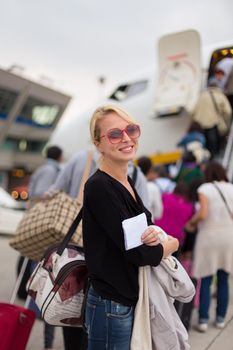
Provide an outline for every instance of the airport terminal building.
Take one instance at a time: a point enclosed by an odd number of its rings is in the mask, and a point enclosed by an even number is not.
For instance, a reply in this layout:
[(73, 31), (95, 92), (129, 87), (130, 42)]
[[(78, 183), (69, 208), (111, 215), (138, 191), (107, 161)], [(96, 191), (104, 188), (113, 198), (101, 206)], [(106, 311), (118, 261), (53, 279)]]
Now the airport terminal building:
[(32, 171), (40, 165), (43, 161), (42, 151), (57, 124), (66, 108), (71, 98), (72, 97), (36, 82), (31, 81), (21, 76), (5, 70), (0, 69), (0, 185), (10, 192), (15, 189), (22, 188), (27, 184), (28, 178)]

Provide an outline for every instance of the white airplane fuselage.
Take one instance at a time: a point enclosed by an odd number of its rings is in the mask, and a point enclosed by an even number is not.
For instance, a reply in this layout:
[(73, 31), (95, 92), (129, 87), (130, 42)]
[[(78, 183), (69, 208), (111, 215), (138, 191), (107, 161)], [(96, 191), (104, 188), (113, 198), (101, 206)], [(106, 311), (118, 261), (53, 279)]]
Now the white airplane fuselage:
[[(66, 158), (68, 158), (76, 152), (85, 148), (90, 147), (91, 143), (89, 133), (89, 121), (94, 110), (101, 105), (110, 104), (116, 104), (127, 110), (138, 122), (141, 126), (142, 131), (138, 151), (138, 156), (145, 155), (151, 155), (157, 153), (164, 153), (174, 151), (178, 141), (185, 132), (190, 122), (190, 116), (191, 108), (187, 108), (186, 112), (183, 112), (160, 117), (156, 116), (156, 101), (157, 93), (169, 88), (169, 81), (175, 79), (174, 74), (176, 72), (175, 68), (169, 73), (171, 77), (167, 78), (166, 86), (158, 86), (158, 80), (161, 75), (161, 67), (158, 67), (157, 73), (152, 69), (145, 73), (139, 75), (132, 81), (121, 84), (108, 99), (101, 101), (79, 115), (75, 119), (59, 124), (58, 125), (50, 140), (51, 143), (60, 145), (64, 149)], [(226, 42), (217, 44), (207, 48), (202, 51), (202, 56), (201, 61), (199, 82), (196, 81), (197, 98), (200, 91), (206, 85), (206, 81), (209, 69), (209, 64), (212, 53), (218, 49), (232, 46), (233, 43)], [(179, 100), (178, 98), (174, 99), (173, 93), (174, 87), (169, 90), (166, 90), (165, 103), (170, 99), (173, 107), (175, 101)], [(179, 89), (192, 89), (192, 83), (183, 86), (180, 84)], [(188, 97), (190, 94), (181, 92)]]

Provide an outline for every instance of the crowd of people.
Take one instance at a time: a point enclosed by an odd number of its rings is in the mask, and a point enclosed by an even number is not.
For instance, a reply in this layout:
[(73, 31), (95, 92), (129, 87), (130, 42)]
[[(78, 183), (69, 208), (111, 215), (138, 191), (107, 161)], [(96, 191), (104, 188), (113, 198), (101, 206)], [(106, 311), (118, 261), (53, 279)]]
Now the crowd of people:
[[(138, 164), (144, 173), (155, 174), (148, 179), (159, 188), (162, 201), (162, 216), (154, 218), (154, 223), (162, 228), (170, 235), (179, 239), (179, 249), (175, 254), (189, 269), (189, 273), (199, 281), (196, 298), (199, 305), (199, 322), (196, 328), (201, 332), (207, 332), (209, 320), (209, 310), (211, 299), (211, 284), (215, 280), (216, 296), (216, 305), (215, 326), (222, 329), (225, 325), (225, 320), (229, 299), (229, 293), (228, 278), (233, 266), (233, 246), (231, 234), (233, 227), (233, 186), (228, 180), (225, 169), (215, 159), (219, 154), (226, 143), (231, 124), (232, 111), (229, 96), (226, 97), (219, 83), (224, 74), (220, 75), (219, 67), (214, 76), (210, 79), (206, 90), (201, 94), (193, 113), (191, 122), (185, 135), (178, 141), (177, 146), (182, 148), (182, 159), (176, 167), (175, 176), (173, 167), (172, 178), (166, 171), (165, 167), (161, 166), (159, 176), (168, 183), (167, 187), (160, 188), (157, 173), (158, 166), (148, 165), (145, 172), (145, 164), (150, 162), (148, 157), (142, 157), (138, 160)], [(155, 200), (159, 203), (158, 194)], [(147, 189), (152, 192), (152, 186)], [(151, 212), (155, 209), (149, 208)]]
[[(148, 156), (140, 157), (137, 161), (137, 166), (133, 165), (140, 137), (140, 126), (127, 112), (117, 106), (106, 106), (98, 108), (93, 114), (90, 124), (90, 132), (95, 149), (89, 178), (85, 185), (83, 207), (83, 237), (85, 256), (89, 273), (90, 285), (87, 296), (85, 323), (88, 341), (87, 350), (112, 349), (129, 350), (134, 318), (135, 307), (139, 296), (138, 274), (140, 265), (158, 266), (163, 258), (173, 255), (182, 262), (189, 260), (192, 266), (192, 277), (200, 280), (199, 309), (199, 319), (198, 330), (202, 332), (207, 331), (208, 327), (211, 296), (210, 286), (214, 276), (217, 276), (216, 289), (217, 305), (215, 319), (216, 328), (224, 328), (229, 299), (228, 277), (233, 270), (233, 242), (232, 238), (233, 222), (233, 186), (228, 180), (225, 169), (213, 159), (218, 153), (230, 127), (232, 110), (228, 101), (217, 85), (216, 78), (211, 80), (207, 89), (200, 97), (194, 112), (191, 124), (183, 138), (176, 144), (183, 149), (181, 161), (176, 165), (176, 170), (171, 178), (167, 165), (154, 165)], [(47, 193), (61, 189), (74, 198), (76, 198), (88, 154), (87, 150), (80, 151), (60, 169), (62, 150), (54, 146), (47, 150), (47, 164), (38, 169), (31, 179), (29, 196), (32, 205)], [(146, 217), (148, 227), (141, 237), (141, 245), (126, 251), (122, 222), (143, 213)], [(63, 327), (65, 350), (86, 349), (85, 334), (81, 328)], [(53, 328), (45, 327), (45, 350), (53, 347)], [(161, 227), (167, 234), (167, 240), (160, 240), (158, 231), (153, 225)], [(220, 117), (225, 122), (225, 131), (221, 134), (220, 121)], [(55, 159), (52, 150), (60, 154)]]

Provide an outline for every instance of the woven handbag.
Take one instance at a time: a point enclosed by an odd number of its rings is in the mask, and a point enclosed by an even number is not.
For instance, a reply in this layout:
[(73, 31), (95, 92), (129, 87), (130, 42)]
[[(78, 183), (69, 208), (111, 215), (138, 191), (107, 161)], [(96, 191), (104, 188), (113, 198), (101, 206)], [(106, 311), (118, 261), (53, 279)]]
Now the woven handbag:
[(87, 268), (82, 248), (68, 243), (82, 217), (82, 209), (75, 219), (63, 241), (58, 245), (49, 247), (43, 258), (38, 264), (28, 282), (27, 287), (28, 294), (33, 298), (38, 307), (41, 312), (41, 316), (48, 324), (56, 326), (64, 326), (81, 327), (83, 324), (83, 319), (85, 299), (85, 291), (87, 287)]
[[(67, 194), (61, 191), (54, 193), (49, 197), (44, 199), (26, 212), (19, 224), (17, 228), (14, 237), (9, 241), (10, 246), (19, 251), (21, 255), (29, 258), (34, 261), (38, 261), (43, 257), (45, 252), (49, 246), (62, 241), (77, 214), (82, 206), (84, 184), (89, 176), (93, 154), (89, 152), (87, 160), (81, 182), (78, 196), (75, 200)], [(72, 238), (72, 241), (80, 246), (83, 246), (82, 237), (82, 225), (80, 224)]]

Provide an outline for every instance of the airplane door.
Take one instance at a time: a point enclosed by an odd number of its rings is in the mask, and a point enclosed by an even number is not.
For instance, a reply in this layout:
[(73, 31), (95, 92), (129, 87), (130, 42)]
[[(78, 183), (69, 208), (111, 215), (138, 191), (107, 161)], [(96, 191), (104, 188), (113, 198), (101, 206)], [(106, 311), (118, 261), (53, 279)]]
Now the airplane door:
[(200, 37), (197, 31), (193, 30), (189, 30), (161, 37), (158, 44), (158, 56), (159, 70), (155, 109), (157, 116), (162, 116), (166, 115), (179, 114), (183, 109), (189, 112), (193, 110), (199, 94), (200, 93), (201, 79), (201, 72)]

